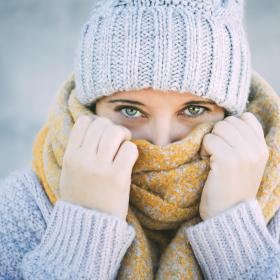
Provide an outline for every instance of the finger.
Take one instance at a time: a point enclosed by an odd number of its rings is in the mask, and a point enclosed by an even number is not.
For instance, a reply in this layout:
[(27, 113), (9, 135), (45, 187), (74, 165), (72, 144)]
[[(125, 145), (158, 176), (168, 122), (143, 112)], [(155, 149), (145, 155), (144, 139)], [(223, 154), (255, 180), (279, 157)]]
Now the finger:
[(124, 141), (120, 147), (116, 156), (114, 160), (113, 165), (119, 170), (126, 170), (130, 172), (131, 174), (132, 170), (132, 169), (139, 155), (138, 149), (136, 145), (136, 144), (133, 143), (127, 140), (125, 141)]
[(99, 117), (91, 123), (88, 129), (84, 138), (84, 140), (81, 147), (83, 150), (91, 155), (96, 156), (99, 142), (104, 130), (107, 126), (111, 125), (113, 123), (107, 118), (103, 117)]
[(97, 150), (97, 157), (105, 161), (112, 162), (119, 149), (121, 144), (126, 140), (130, 140), (131, 138), (131, 132), (125, 127), (123, 127), (119, 125), (113, 125), (115, 124), (108, 126), (104, 129), (104, 130), (100, 139), (99, 144)]
[(240, 118), (245, 121), (248, 125), (249, 126), (253, 129), (256, 134), (257, 137), (263, 139), (264, 137), (264, 132), (263, 128), (261, 124), (255, 115), (250, 112), (246, 112), (242, 114)]
[(218, 136), (211, 133), (209, 133), (204, 136), (202, 144), (202, 147), (206, 153), (207, 154), (214, 158), (223, 158), (228, 155), (232, 153), (232, 149), (223, 139)]
[[(224, 118), (224, 121), (228, 122), (234, 126), (235, 126), (237, 130), (245, 141), (254, 144), (254, 143), (258, 145), (258, 141), (255, 133), (251, 127), (243, 120), (237, 117), (231, 116)], [(253, 140), (253, 143), (252, 142)]]
[(71, 130), (67, 146), (67, 150), (74, 150), (80, 148), (82, 144), (83, 138), (88, 128), (92, 121), (92, 119), (90, 116), (86, 115), (81, 115), (76, 121)]
[(240, 134), (237, 130), (235, 126), (234, 127), (231, 123), (221, 120), (223, 121), (220, 121), (215, 124), (211, 133), (221, 138), (230, 146), (234, 148), (240, 146), (244, 140), (243, 139)]

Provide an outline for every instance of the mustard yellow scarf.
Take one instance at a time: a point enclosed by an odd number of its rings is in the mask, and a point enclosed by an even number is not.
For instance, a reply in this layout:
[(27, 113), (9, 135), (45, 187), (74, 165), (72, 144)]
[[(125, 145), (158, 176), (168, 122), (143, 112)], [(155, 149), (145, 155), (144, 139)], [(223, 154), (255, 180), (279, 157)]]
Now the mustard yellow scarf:
[[(198, 154), (204, 134), (211, 132), (214, 124), (210, 122), (197, 125), (186, 138), (163, 147), (154, 145), (142, 139), (131, 140), (138, 146), (139, 156), (133, 169), (127, 222), (133, 225), (136, 231), (136, 237), (123, 258), (118, 274), (118, 279), (203, 279), (201, 271), (185, 233), (185, 229), (190, 226), (201, 222), (198, 211), (201, 193), (209, 171), (209, 159), (201, 159)], [(38, 176), (49, 199), (54, 204), (59, 197), (59, 182), (63, 157), (71, 129), (74, 123), (81, 114), (90, 115), (94, 113), (76, 100), (74, 74), (71, 74), (68, 79), (59, 90), (56, 101), (49, 113), (47, 121), (38, 134), (34, 142), (32, 167)], [(280, 204), (280, 99), (261, 76), (253, 72), (250, 91), (249, 102), (247, 110), (255, 114), (262, 124), (265, 132), (266, 141), (270, 151), (270, 156), (257, 196), (267, 224), (277, 210)]]

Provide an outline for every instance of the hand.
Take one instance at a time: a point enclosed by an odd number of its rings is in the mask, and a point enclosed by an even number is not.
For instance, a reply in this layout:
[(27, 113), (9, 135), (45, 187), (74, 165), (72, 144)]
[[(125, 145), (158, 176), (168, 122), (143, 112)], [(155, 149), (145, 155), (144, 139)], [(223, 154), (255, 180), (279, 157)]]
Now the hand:
[(210, 155), (210, 171), (204, 186), (201, 198), (199, 209), (200, 215), (203, 220), (210, 218), (242, 201), (255, 198), (269, 157), (269, 151), (265, 141), (263, 129), (257, 118), (251, 112), (245, 112), (240, 118), (232, 116), (227, 117), (223, 120), (215, 124), (211, 133), (205, 135), (202, 144), (200, 155), (203, 157)]
[(60, 180), (60, 193), (61, 199), (89, 208), (93, 208), (126, 219), (128, 208), (132, 168), (138, 156), (138, 150), (136, 145), (130, 141), (131, 137), (131, 132), (126, 128), (122, 126), (114, 124), (108, 118), (102, 117), (91, 117), (84, 115), (78, 118), (72, 129), (65, 152)]

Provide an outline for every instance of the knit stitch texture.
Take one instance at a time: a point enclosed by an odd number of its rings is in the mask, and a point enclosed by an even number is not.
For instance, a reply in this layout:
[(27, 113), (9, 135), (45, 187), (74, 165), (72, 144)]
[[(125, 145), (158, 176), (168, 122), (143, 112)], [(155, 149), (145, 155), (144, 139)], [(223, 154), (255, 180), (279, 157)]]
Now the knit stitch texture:
[[(163, 147), (154, 145), (143, 139), (131, 139), (138, 146), (139, 156), (133, 168), (127, 222), (135, 227), (136, 235), (135, 241), (124, 256), (119, 272), (119, 279), (133, 279), (137, 276), (141, 279), (168, 279), (172, 278), (183, 279), (196, 279), (201, 277), (201, 272), (185, 233), (185, 229), (201, 221), (198, 212), (200, 197), (209, 169), (209, 159), (200, 159), (198, 152), (204, 135), (210, 131), (213, 126), (212, 122), (200, 124), (196, 127), (183, 139)], [(34, 157), (33, 166), (41, 181), (50, 199), (54, 203), (59, 197), (59, 181), (62, 160), (73, 122), (82, 114), (93, 114), (90, 110), (78, 102), (75, 95), (75, 83), (72, 75), (60, 90), (55, 103), (51, 110), (48, 120), (39, 133), (34, 144)], [(249, 100), (248, 111), (254, 113), (261, 122), (265, 132), (265, 139), (270, 151), (270, 156), (257, 195), (266, 223), (270, 220), (280, 206), (280, 195), (278, 189), (280, 179), (278, 171), (280, 162), (279, 148), (280, 144), (280, 107), (279, 98), (273, 90), (258, 74), (254, 72)]]
[[(52, 280), (70, 279), (81, 280), (112, 280), (116, 279), (120, 261), (126, 251), (133, 242), (135, 235), (134, 229), (118, 218), (95, 210), (91, 210), (60, 200), (53, 206), (46, 195), (37, 175), (28, 167), (13, 171), (0, 181), (0, 280), (10, 279), (19, 280), (25, 279)], [(203, 273), (203, 279), (209, 279), (224, 280), (228, 279), (245, 280), (275, 280), (280, 278), (280, 209), (266, 227), (259, 205), (255, 199), (247, 202), (243, 202), (214, 217), (188, 229), (189, 238)]]
[(245, 109), (249, 90), (251, 74), (251, 60), (247, 37), (243, 26), (244, 0), (116, 0), (101, 0), (93, 5), (90, 17), (81, 29), (80, 38), (75, 57), (75, 73), (77, 80), (77, 97), (82, 104), (89, 105), (101, 97), (109, 95), (119, 91), (127, 91), (150, 87), (157, 90), (167, 91), (186, 92), (213, 100), (220, 106), (225, 108), (233, 115), (240, 115)]

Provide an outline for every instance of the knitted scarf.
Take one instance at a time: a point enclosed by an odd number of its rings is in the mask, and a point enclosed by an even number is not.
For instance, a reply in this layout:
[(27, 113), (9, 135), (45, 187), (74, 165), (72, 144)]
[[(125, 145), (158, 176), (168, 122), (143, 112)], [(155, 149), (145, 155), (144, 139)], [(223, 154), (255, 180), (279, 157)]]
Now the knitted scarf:
[[(202, 221), (199, 215), (199, 206), (201, 194), (210, 168), (209, 159), (201, 159), (198, 154), (204, 135), (212, 131), (214, 122), (208, 122), (197, 125), (184, 139), (165, 146), (157, 146), (143, 139), (131, 139), (138, 146), (139, 156), (132, 170), (130, 194), (127, 222), (135, 227), (136, 236), (122, 260), (118, 274), (118, 279), (203, 279), (202, 273), (197, 262), (185, 232), (186, 228)], [(47, 195), (53, 205), (59, 197), (59, 182), (63, 157), (71, 129), (74, 123), (81, 114), (90, 115), (94, 113), (76, 99), (74, 74), (72, 73), (60, 88), (54, 104), (49, 112), (47, 121), (37, 135), (33, 145), (33, 156), (32, 167), (38, 176)], [(267, 224), (280, 206), (280, 103), (279, 98), (274, 91), (262, 77), (254, 71), (252, 77), (247, 109), (258, 118), (264, 129), (266, 142), (270, 151), (270, 156), (257, 195), (257, 199), (263, 212)]]

